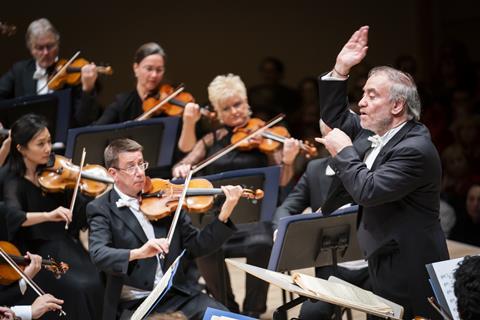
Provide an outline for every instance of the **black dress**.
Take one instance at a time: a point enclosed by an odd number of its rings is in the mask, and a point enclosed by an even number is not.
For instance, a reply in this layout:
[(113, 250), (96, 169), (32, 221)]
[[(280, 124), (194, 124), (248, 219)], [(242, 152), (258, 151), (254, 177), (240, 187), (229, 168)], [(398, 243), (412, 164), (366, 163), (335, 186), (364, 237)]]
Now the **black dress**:
[[(34, 280), (46, 293), (50, 293), (56, 297), (64, 300), (63, 308), (67, 315), (68, 319), (99, 319), (102, 313), (103, 287), (98, 271), (91, 262), (88, 254), (78, 240), (78, 233), (81, 227), (86, 227), (85, 208), (88, 199), (79, 194), (73, 216), (73, 220), (67, 232), (64, 222), (47, 222), (28, 227), (19, 228), (12, 241), (23, 251), (27, 250), (45, 258), (52, 257), (58, 262), (66, 262), (70, 268), (60, 279), (55, 279), (52, 273), (44, 270), (38, 273)], [(12, 174), (5, 179), (4, 197), (6, 205), (28, 212), (47, 212), (55, 209), (60, 206), (69, 207), (71, 192), (61, 193), (45, 193), (38, 187), (23, 177), (17, 177)], [(49, 313), (44, 316), (44, 319), (57, 319), (59, 314)], [(32, 294), (29, 298), (31, 303), (36, 296)], [(32, 289), (26, 291), (32, 293)]]

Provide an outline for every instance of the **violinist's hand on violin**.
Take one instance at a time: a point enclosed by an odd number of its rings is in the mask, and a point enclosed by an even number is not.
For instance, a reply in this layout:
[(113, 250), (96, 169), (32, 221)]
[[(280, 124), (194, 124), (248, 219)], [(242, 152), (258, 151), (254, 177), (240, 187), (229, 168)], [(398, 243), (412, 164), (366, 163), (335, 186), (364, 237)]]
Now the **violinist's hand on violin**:
[(184, 109), (183, 116), (183, 120), (184, 124), (188, 124), (192, 125), (196, 123), (200, 118), (201, 117), (200, 108), (198, 104), (190, 102), (186, 104)]
[(292, 138), (289, 138), (285, 140), (283, 147), (282, 163), (287, 165), (291, 165), (294, 163), (295, 159), (298, 154), (300, 150), (300, 141), (296, 139)]
[(94, 63), (90, 63), (85, 65), (81, 68), (81, 72), (82, 90), (85, 92), (89, 92), (93, 90), (97, 79), (98, 74), (96, 66)]
[(49, 221), (55, 222), (62, 221), (69, 223), (72, 221), (72, 214), (70, 210), (64, 207), (61, 206), (57, 208), (56, 209), (46, 213), (47, 219)]
[(28, 277), (33, 278), (34, 278), (37, 273), (41, 270), (42, 264), (42, 257), (38, 255), (34, 254), (31, 254), (31, 253), (27, 251), (27, 254), (24, 256), (30, 260), (30, 263), (25, 267), (24, 272)]
[(352, 144), (350, 137), (341, 130), (337, 128), (335, 128), (327, 134), (322, 138), (315, 138), (316, 141), (323, 144), (333, 158), (334, 157), (347, 146), (351, 146)]
[(218, 219), (223, 222), (227, 222), (227, 221), (234, 209), (243, 193), (243, 188), (239, 186), (232, 186), (228, 185), (230, 186), (221, 186), (221, 188), (226, 197), (226, 199), (218, 216)]
[(151, 239), (148, 241), (141, 247), (130, 251), (130, 257), (129, 261), (148, 258), (155, 256), (159, 254), (167, 254), (169, 250), (169, 244), (166, 238), (162, 238), (158, 239)]
[(0, 320), (14, 320), (16, 316), (15, 314), (10, 308), (6, 307), (0, 306)]
[(64, 302), (64, 301), (56, 298), (50, 294), (44, 294), (36, 299), (33, 303), (32, 306), (32, 319), (38, 319), (43, 316), (46, 312), (51, 311), (61, 310), (62, 309), (61, 304), (65, 303)]
[(190, 164), (181, 164), (175, 167), (174, 168), (172, 174), (173, 178), (183, 178), (187, 177), (189, 170), (190, 172), (191, 166)]

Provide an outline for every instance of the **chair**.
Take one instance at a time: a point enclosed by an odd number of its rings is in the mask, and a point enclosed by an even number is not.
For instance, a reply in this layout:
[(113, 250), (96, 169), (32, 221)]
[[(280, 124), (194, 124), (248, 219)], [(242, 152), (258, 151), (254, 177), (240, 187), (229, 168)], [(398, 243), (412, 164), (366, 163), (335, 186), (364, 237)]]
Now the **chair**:
[[(253, 202), (242, 198), (232, 213), (231, 220), (236, 224), (242, 224), (263, 221), (268, 222), (272, 221), (277, 204), (280, 175), (280, 166), (270, 166), (269, 167), (242, 169), (229, 171), (202, 177), (212, 182), (215, 187), (223, 185), (241, 185), (246, 188), (255, 189), (261, 188), (264, 192), (264, 198)], [(192, 214), (192, 223), (198, 227), (202, 227), (211, 221), (207, 220), (198, 215)]]
[[(247, 247), (243, 241), (246, 234), (255, 233), (255, 237), (248, 237), (252, 242), (261, 247), (271, 247), (272, 239), (271, 223), (277, 203), (280, 175), (280, 166), (269, 166), (271, 167), (253, 168), (230, 171), (203, 177), (209, 180), (217, 187), (221, 185), (231, 184), (234, 185), (238, 184), (251, 189), (261, 188), (264, 192), (264, 198), (254, 203), (250, 201), (242, 198), (234, 210), (231, 216), (231, 220), (235, 223), (237, 230), (235, 234), (223, 245), (223, 252), (218, 252), (214, 253), (215, 257), (200, 258), (205, 264), (205, 259), (219, 262), (214, 268), (219, 272), (215, 274), (215, 281), (218, 285), (216, 298), (226, 305), (227, 299), (227, 278), (224, 272), (224, 267), (223, 254), (227, 257), (243, 257), (246, 255), (245, 251)], [(212, 213), (202, 215), (194, 214), (190, 214), (193, 224), (200, 228), (202, 228), (216, 217)], [(199, 269), (202, 270), (202, 266), (201, 262), (197, 260), (199, 264)]]
[(70, 119), (71, 111), (71, 89), (65, 89), (50, 94), (20, 97), (8, 100), (0, 101), (0, 121), (4, 127), (9, 128), (17, 119), (26, 114), (31, 113), (35, 113), (44, 116), (48, 122), (48, 128), (55, 142), (60, 142), (65, 143), (67, 139), (67, 131), (70, 125), (69, 121), (64, 119)]
[(129, 121), (122, 123), (103, 125), (82, 127), (68, 130), (68, 135), (65, 156), (72, 159), (74, 163), (78, 163), (81, 158), (82, 150), (85, 146), (87, 152), (86, 157), (86, 163), (104, 164), (103, 153), (106, 146), (113, 140), (119, 138), (131, 138), (139, 143), (144, 147), (143, 151), (144, 159), (150, 163), (150, 167), (155, 168), (170, 166), (176, 144), (176, 140), (179, 123), (179, 117), (165, 117), (163, 118), (157, 118), (141, 121)]

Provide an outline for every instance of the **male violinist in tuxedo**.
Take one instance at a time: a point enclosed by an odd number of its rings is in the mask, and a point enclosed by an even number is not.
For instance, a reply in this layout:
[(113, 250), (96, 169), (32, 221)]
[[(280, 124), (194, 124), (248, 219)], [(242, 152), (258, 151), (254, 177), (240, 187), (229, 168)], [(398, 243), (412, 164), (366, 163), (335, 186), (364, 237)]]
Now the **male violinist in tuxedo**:
[[(32, 22), (27, 29), (26, 38), (26, 44), (32, 58), (20, 61), (14, 64), (11, 69), (0, 78), (0, 100), (18, 97), (46, 94), (54, 91), (47, 86), (49, 78), (55, 70), (56, 63), (58, 60), (60, 41), (60, 34), (48, 19), (42, 18)], [(98, 106), (95, 102), (95, 83), (97, 79), (97, 72), (95, 64), (91, 63), (82, 67), (81, 72), (81, 85), (71, 87), (72, 91), (72, 112), (71, 127), (83, 126), (89, 124), (98, 117), (99, 111)]]
[[(189, 258), (195, 258), (216, 251), (234, 232), (235, 228), (229, 218), (243, 191), (239, 186), (222, 186), (226, 198), (218, 217), (201, 231), (194, 228), (185, 212), (181, 213), (172, 240), (168, 243), (166, 237), (172, 222), (171, 216), (155, 221), (148, 220), (141, 212), (139, 206), (139, 195), (144, 188), (146, 179), (145, 171), (149, 164), (143, 160), (142, 146), (130, 139), (119, 139), (112, 142), (105, 150), (104, 156), (106, 166), (115, 183), (111, 191), (91, 202), (87, 208), (87, 215), (90, 228), (89, 241), (89, 249), (92, 261), (107, 275), (103, 319), (108, 320), (126, 316), (135, 310), (158, 282), (165, 271), (185, 248)], [(189, 319), (201, 319), (207, 307), (227, 310), (224, 306), (197, 290), (195, 284), (188, 281), (180, 263), (171, 288), (155, 309), (156, 312), (182, 311)], [(158, 259), (160, 254), (165, 254), (165, 260)]]
[[(345, 189), (360, 207), (359, 212), (362, 216), (358, 232), (359, 243), (368, 261), (371, 285), (374, 293), (402, 305), (405, 309), (404, 318), (409, 319), (416, 315), (435, 319), (435, 312), (426, 299), (433, 294), (429, 284), (425, 264), (448, 259), (448, 253), (445, 238), (439, 223), (439, 204), (441, 173), (440, 160), (427, 128), (419, 122), (421, 107), (416, 86), (411, 76), (401, 71), (388, 67), (377, 67), (371, 70), (363, 91), (363, 97), (359, 103), (360, 115), (355, 114), (348, 109), (347, 82), (349, 71), (366, 57), (369, 26), (364, 26), (355, 32), (339, 53), (333, 70), (319, 78), (321, 117), (333, 130), (324, 137), (316, 139), (325, 145), (332, 157), (331, 166)], [(323, 210), (336, 195), (332, 193), (333, 197), (327, 197)]]

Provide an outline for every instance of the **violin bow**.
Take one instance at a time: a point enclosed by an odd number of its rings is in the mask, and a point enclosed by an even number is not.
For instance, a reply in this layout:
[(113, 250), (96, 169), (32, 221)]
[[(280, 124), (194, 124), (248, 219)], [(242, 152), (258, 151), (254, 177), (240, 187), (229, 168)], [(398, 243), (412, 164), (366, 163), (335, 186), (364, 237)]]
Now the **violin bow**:
[(63, 65), (61, 69), (57, 71), (53, 77), (39, 90), (37, 91), (40, 92), (46, 87), (47, 87), (55, 80), (67, 69), (79, 55), (81, 51), (77, 51), (68, 62)]
[[(167, 236), (167, 240), (168, 244), (170, 244), (173, 238), (173, 236), (176, 226), (178, 222), (179, 216), (183, 206), (186, 196), (188, 190), (188, 186), (191, 180), (193, 174), (193, 170), (189, 170), (187, 177), (186, 177), (184, 182), (184, 186), (182, 190), (182, 193), (178, 201), (178, 204), (175, 213), (173, 217), (172, 223), (168, 232)], [(163, 253), (160, 255), (160, 259), (164, 259), (165, 255)]]
[(283, 114), (279, 114), (268, 122), (263, 127), (259, 128), (235, 143), (228, 146), (217, 152), (211, 156), (200, 162), (196, 165), (192, 166), (192, 174), (196, 173), (223, 156), (235, 149), (241, 144), (254, 136), (262, 133), (269, 128), (273, 126), (282, 120), (286, 116)]
[(171, 99), (178, 95), (178, 94), (184, 90), (184, 86), (180, 86), (172, 93), (149, 110), (143, 113), (143, 114), (133, 120), (138, 121), (145, 120), (151, 117), (151, 115), (155, 112), (165, 104), (169, 102), (170, 100)]
[[(83, 168), (86, 155), (86, 153), (85, 148), (83, 148), (81, 160), (79, 168), (79, 172), (76, 183), (74, 189), (72, 199), (70, 205), (70, 211), (72, 214), (72, 218), (73, 216), (73, 211), (75, 204), (81, 179), (82, 168)], [(66, 222), (65, 226), (65, 230), (69, 229), (68, 228), (68, 222)]]
[[(4, 258), (7, 263), (14, 269), (35, 292), (39, 296), (45, 295), (45, 292), (27, 275), (23, 272), (15, 261), (5, 252), (3, 248), (0, 247), (0, 256)], [(66, 314), (63, 310), (59, 310), (61, 316), (66, 316)]]

